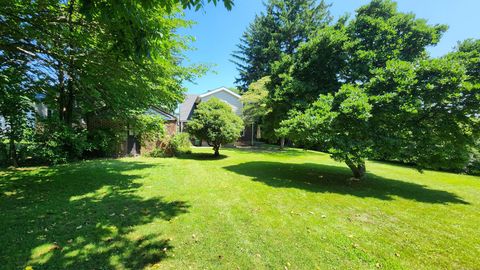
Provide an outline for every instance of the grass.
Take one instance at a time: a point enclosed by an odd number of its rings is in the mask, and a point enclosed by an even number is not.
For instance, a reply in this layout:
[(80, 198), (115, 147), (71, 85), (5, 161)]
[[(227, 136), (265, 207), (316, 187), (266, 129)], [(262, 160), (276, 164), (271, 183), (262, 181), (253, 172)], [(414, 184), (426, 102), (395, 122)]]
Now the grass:
[(433, 171), (419, 172), (411, 168), (373, 162), (367, 163), (368, 175), (363, 183), (349, 182), (350, 172), (344, 165), (333, 161), (325, 154), (291, 149), (287, 151), (235, 149), (224, 149), (220, 158), (214, 159), (208, 153), (212, 150), (197, 148), (192, 155), (182, 158), (129, 158), (114, 160), (95, 160), (48, 168), (34, 168), (0, 171), (0, 177), (0, 269), (22, 269), (30, 265), (36, 269), (303, 269), (479, 269), (480, 243), (480, 178)]

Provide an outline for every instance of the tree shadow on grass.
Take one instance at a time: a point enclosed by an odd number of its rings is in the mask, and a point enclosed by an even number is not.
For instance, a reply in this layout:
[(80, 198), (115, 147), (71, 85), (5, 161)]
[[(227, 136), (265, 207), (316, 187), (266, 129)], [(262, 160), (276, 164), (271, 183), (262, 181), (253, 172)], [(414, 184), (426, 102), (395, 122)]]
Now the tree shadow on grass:
[(358, 182), (350, 182), (351, 172), (348, 168), (309, 163), (301, 164), (258, 161), (260, 162), (248, 162), (236, 165), (228, 166), (223, 168), (236, 173), (252, 177), (254, 181), (262, 182), (272, 187), (295, 188), (307, 190), (313, 192), (325, 192), (351, 195), (362, 198), (375, 198), (383, 200), (393, 200), (394, 196), (425, 203), (440, 204), (452, 203), (461, 204), (469, 204), (453, 193), (440, 190), (430, 189), (429, 187), (413, 183), (392, 179), (388, 179), (368, 173), (366, 178)]
[(218, 156), (214, 156), (213, 153), (190, 153), (186, 154), (183, 154), (176, 158), (182, 159), (186, 159), (197, 160), (201, 161), (204, 160), (208, 161), (209, 160), (220, 160), (224, 159), (228, 157), (229, 156), (221, 154)]
[(170, 220), (177, 215), (188, 212), (189, 205), (183, 201), (167, 201), (159, 197), (144, 199), (135, 193), (142, 185), (134, 180), (140, 178), (136, 173), (153, 165), (132, 161), (126, 162), (118, 160), (97, 160), (31, 171), (1, 171), (0, 190), (0, 242), (3, 246), (0, 250), (0, 260), (4, 269), (22, 269), (27, 265), (32, 265), (35, 270), (42, 269), (141, 269), (148, 265), (157, 263), (164, 259), (173, 248), (167, 239), (158, 232), (143, 234), (136, 232), (135, 226), (147, 224), (157, 219)]

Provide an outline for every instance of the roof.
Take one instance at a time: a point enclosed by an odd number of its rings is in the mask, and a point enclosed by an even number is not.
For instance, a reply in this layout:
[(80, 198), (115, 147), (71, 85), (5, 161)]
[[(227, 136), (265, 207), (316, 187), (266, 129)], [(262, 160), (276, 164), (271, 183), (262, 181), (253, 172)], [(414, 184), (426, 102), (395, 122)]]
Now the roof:
[(175, 121), (176, 119), (176, 117), (172, 114), (169, 113), (165, 111), (160, 108), (154, 106), (152, 107), (147, 112), (147, 113), (151, 113), (151, 111), (154, 111), (155, 114), (161, 115), (164, 120), (167, 121)]
[(198, 96), (199, 98), (203, 98), (205, 97), (216, 93), (222, 91), (226, 92), (240, 99), (241, 97), (241, 96), (228, 89), (225, 87), (219, 87), (221, 88), (214, 89), (207, 92), (203, 94)]
[(193, 110), (192, 110), (198, 97), (198, 95), (186, 95), (184, 102), (180, 104), (179, 109), (179, 115), (180, 121), (187, 121), (189, 118)]

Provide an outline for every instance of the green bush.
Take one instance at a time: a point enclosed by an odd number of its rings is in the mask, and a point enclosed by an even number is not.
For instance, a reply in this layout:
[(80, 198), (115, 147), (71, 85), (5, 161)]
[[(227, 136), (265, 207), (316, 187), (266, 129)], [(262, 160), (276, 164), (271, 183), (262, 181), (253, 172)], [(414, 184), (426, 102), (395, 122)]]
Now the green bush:
[(89, 146), (87, 152), (86, 150), (85, 156), (90, 157), (117, 157), (121, 151), (120, 147), (122, 142), (126, 140), (126, 132), (116, 128), (98, 128), (89, 132), (88, 137)]
[(171, 139), (171, 142), (174, 153), (176, 156), (184, 154), (189, 154), (192, 152), (191, 149), (192, 143), (191, 145), (190, 136), (188, 133), (177, 133), (179, 134), (175, 134)]
[(84, 128), (78, 127), (69, 127), (58, 121), (51, 120), (41, 123), (41, 128), (38, 129), (33, 137), (33, 141), (26, 142), (26, 153), (33, 163), (46, 164), (56, 164), (65, 163), (69, 161), (77, 160), (83, 157), (83, 153), (92, 146), (87, 141), (87, 132)]
[(185, 154), (191, 153), (191, 146), (190, 137), (188, 133), (181, 133), (171, 136), (165, 136), (161, 141), (157, 148), (150, 152), (149, 156), (154, 157), (168, 157), (179, 156)]
[(153, 115), (142, 114), (136, 116), (130, 120), (130, 124), (133, 131), (137, 134), (137, 138), (138, 138), (142, 146), (145, 146), (149, 142), (155, 142), (161, 140), (165, 137), (165, 133), (164, 121), (161, 116)]
[(170, 157), (168, 156), (167, 156), (164, 149), (162, 148), (157, 148), (153, 150), (149, 153), (150, 158), (151, 157)]

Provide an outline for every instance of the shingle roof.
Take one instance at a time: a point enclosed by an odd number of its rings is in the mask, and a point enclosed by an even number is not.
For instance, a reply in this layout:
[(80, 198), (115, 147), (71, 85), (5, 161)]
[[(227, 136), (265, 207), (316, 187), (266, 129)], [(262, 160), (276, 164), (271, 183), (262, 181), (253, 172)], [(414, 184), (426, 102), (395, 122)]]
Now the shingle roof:
[(180, 104), (179, 109), (179, 115), (180, 121), (187, 121), (190, 117), (192, 113), (195, 102), (198, 96), (199, 95), (186, 95), (184, 102)]

